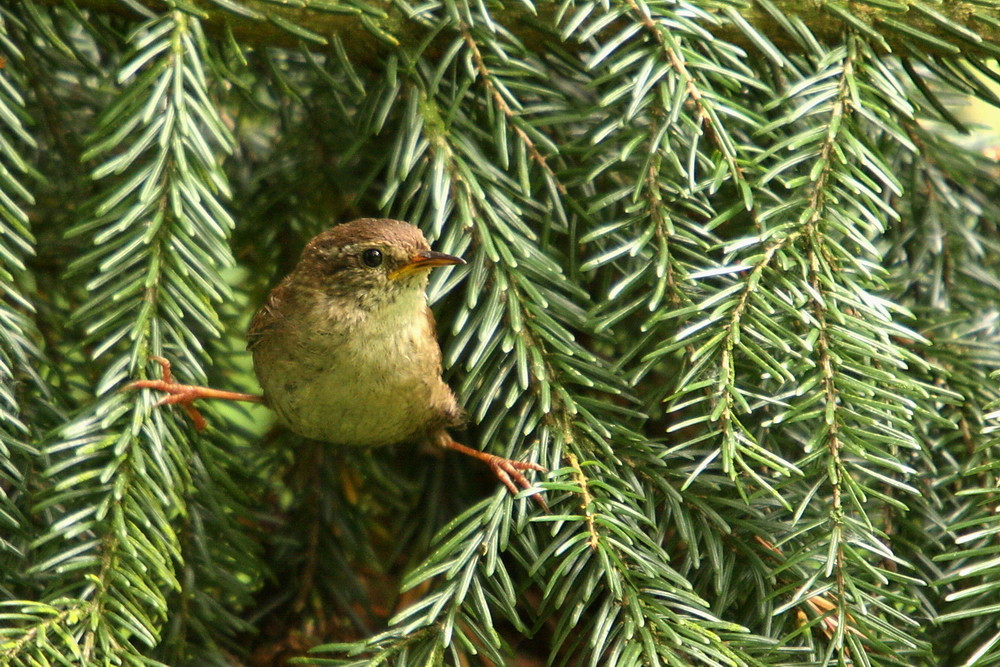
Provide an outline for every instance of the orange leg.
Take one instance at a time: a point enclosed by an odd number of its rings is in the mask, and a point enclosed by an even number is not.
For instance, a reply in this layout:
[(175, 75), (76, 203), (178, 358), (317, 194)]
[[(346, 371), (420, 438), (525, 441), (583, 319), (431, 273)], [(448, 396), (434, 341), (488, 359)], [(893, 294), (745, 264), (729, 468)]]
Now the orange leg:
[(165, 392), (169, 395), (158, 401), (156, 405), (178, 404), (183, 408), (199, 431), (205, 429), (206, 421), (199, 411), (192, 405), (193, 401), (200, 399), (215, 399), (254, 402), (263, 402), (263, 397), (259, 395), (219, 390), (201, 386), (180, 384), (173, 380), (170, 363), (166, 358), (152, 355), (151, 359), (159, 364), (162, 370), (161, 379), (157, 380), (142, 380), (130, 383), (123, 388), (127, 390), (134, 390), (143, 388), (152, 389)]
[[(530, 489), (532, 485), (522, 471), (527, 470), (532, 470), (540, 472), (547, 472), (545, 468), (535, 463), (518, 461), (504, 458), (468, 447), (453, 440), (445, 431), (436, 438), (436, 443), (445, 448), (454, 450), (478, 459), (486, 463), (502, 483), (515, 495), (519, 492), (518, 485), (524, 489)], [(549, 509), (540, 492), (535, 492), (530, 496), (548, 513)]]

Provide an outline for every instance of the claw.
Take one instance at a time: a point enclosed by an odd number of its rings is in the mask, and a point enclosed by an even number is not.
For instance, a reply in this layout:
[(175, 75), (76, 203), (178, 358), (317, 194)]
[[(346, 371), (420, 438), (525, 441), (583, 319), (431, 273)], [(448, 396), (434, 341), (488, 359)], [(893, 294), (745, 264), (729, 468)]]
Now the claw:
[(174, 404), (180, 405), (191, 420), (196, 430), (201, 431), (206, 428), (207, 422), (199, 410), (192, 405), (193, 401), (199, 398), (197, 387), (174, 382), (169, 360), (159, 356), (151, 356), (150, 359), (161, 365), (161, 380), (142, 380), (133, 382), (125, 386), (123, 390), (151, 389), (164, 392), (169, 394), (156, 402), (155, 406)]
[(155, 405), (159, 406), (175, 404), (181, 407), (192, 421), (196, 430), (203, 431), (208, 423), (198, 409), (193, 406), (193, 401), (204, 398), (258, 402), (262, 402), (262, 397), (256, 395), (233, 392), (223, 391), (201, 386), (180, 384), (173, 380), (170, 361), (157, 355), (149, 358), (159, 364), (161, 368), (161, 378), (157, 380), (141, 380), (132, 382), (125, 386), (123, 390), (151, 389), (164, 392), (168, 395), (159, 400)]
[[(533, 485), (521, 471), (526, 470), (533, 470), (544, 473), (546, 469), (532, 462), (524, 462), (507, 459), (493, 455), (488, 455), (487, 464), (502, 483), (516, 496), (519, 491), (514, 481), (524, 490), (531, 489)], [(536, 491), (529, 496), (547, 513), (550, 511), (543, 497)]]
[(173, 381), (170, 361), (163, 357), (154, 355), (149, 358), (161, 366), (161, 379), (167, 383), (173, 383)]
[[(517, 495), (520, 491), (519, 486), (526, 491), (534, 487), (521, 471), (532, 470), (544, 473), (548, 471), (537, 463), (512, 460), (470, 448), (454, 441), (447, 433), (443, 432), (435, 440), (443, 447), (455, 450), (481, 460), (487, 464), (499, 480), (512, 494)], [(540, 492), (536, 491), (530, 496), (547, 514), (550, 510)]]

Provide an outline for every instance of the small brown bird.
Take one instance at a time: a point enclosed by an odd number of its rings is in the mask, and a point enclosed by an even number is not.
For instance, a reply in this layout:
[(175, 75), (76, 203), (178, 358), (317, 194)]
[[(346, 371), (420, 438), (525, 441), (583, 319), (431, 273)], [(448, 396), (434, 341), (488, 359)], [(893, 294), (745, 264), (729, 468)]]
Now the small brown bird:
[[(248, 346), (264, 396), (223, 391), (173, 382), (168, 361), (156, 357), (164, 372), (161, 379), (132, 382), (127, 389), (150, 388), (171, 394), (157, 404), (181, 404), (200, 429), (205, 421), (192, 405), (193, 400), (208, 398), (262, 402), (273, 409), (280, 424), (305, 437), (344, 446), (375, 446), (425, 441), (484, 460), (512, 493), (531, 486), (522, 470), (545, 471), (535, 463), (515, 461), (472, 449), (453, 441), (446, 429), (460, 425), (464, 417), (449, 386), (441, 378), (441, 354), (432, 313), (427, 304), (425, 289), (431, 268), (466, 263), (460, 257), (432, 251), (418, 228), (397, 220), (364, 218), (333, 227), (309, 241), (296, 267), (270, 294), (248, 329)], [(532, 496), (544, 507), (540, 494)]]

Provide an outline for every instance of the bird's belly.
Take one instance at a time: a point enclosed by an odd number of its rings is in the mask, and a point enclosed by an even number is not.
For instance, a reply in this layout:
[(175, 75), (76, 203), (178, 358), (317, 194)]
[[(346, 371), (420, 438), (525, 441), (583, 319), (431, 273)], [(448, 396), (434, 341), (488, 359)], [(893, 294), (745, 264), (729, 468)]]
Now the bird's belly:
[(291, 346), (259, 362), (271, 365), (267, 373), (259, 373), (267, 402), (274, 410), (279, 421), (293, 431), (305, 437), (342, 445), (375, 446), (394, 444), (415, 439), (426, 433), (429, 424), (440, 417), (433, 409), (435, 384), (443, 385), (436, 360), (420, 363), (419, 355), (414, 354), (418, 338), (423, 332), (396, 328), (391, 335), (380, 335), (375, 331), (331, 341), (320, 349)]
[(428, 421), (427, 406), (429, 401), (422, 386), (404, 385), (369, 371), (363, 373), (332, 369), (313, 374), (303, 373), (296, 378), (286, 381), (282, 391), (271, 393), (270, 401), (280, 421), (294, 431), (306, 437), (342, 445), (372, 446), (392, 444), (410, 440), (423, 431)]

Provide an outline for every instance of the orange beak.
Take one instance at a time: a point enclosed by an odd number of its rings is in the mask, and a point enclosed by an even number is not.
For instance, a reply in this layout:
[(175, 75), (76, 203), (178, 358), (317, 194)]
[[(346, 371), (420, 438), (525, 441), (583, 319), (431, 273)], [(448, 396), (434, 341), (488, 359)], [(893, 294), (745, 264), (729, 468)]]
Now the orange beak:
[(398, 279), (404, 276), (423, 270), (428, 270), (436, 267), (461, 264), (466, 264), (465, 260), (459, 257), (443, 253), (432, 251), (423, 251), (412, 257), (409, 262), (390, 272), (388, 276), (392, 279)]

